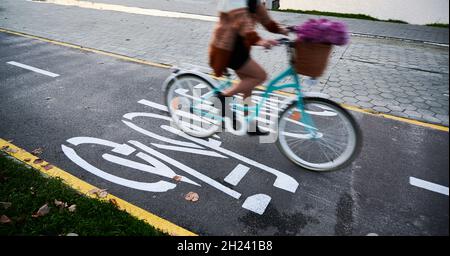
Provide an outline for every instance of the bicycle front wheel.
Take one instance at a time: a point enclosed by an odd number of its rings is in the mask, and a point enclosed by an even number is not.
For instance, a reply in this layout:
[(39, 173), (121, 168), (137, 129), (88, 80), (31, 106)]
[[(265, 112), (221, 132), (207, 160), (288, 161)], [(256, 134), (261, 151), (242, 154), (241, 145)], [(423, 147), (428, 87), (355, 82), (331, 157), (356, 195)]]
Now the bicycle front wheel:
[(165, 93), (166, 104), (173, 120), (177, 127), (187, 134), (196, 137), (209, 137), (218, 131), (221, 126), (220, 112), (217, 103), (218, 99), (214, 95), (214, 88), (209, 82), (199, 76), (192, 74), (185, 74), (176, 77), (168, 86)]
[(360, 130), (356, 122), (348, 112), (340, 106), (334, 102), (326, 99), (318, 98), (304, 98), (304, 105), (305, 117), (302, 112), (298, 107), (297, 103), (294, 103), (284, 110), (280, 116), (279, 123), (279, 129), (277, 145), (284, 154), (294, 163), (304, 168), (315, 171), (329, 171), (342, 168), (349, 164), (356, 156), (359, 152), (361, 141)]

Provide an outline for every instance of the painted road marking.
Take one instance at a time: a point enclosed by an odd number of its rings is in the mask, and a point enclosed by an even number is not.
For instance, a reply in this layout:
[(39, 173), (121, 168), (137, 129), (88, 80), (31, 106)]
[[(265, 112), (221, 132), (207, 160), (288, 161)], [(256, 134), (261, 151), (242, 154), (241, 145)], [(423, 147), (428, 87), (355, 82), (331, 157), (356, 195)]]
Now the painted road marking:
[(441, 185), (430, 182), (413, 177), (410, 177), (409, 181), (411, 185), (422, 188), (428, 190), (438, 193), (443, 194), (447, 196), (449, 196), (449, 188)]
[[(0, 138), (0, 148), (8, 146), (9, 150), (7, 153), (13, 157), (51, 177), (59, 178), (65, 182), (69, 186), (83, 194), (93, 197), (94, 196), (88, 192), (98, 188), (84, 181), (53, 165), (54, 167), (48, 170), (43, 167), (50, 163), (44, 161), (39, 164), (34, 164), (33, 161), (39, 158), (14, 145)], [(122, 199), (110, 194), (108, 194), (105, 200), (115, 199), (120, 210), (121, 209), (159, 229), (172, 235), (181, 236), (196, 236), (196, 234), (155, 215)], [(24, 161), (27, 159), (32, 159), (29, 161)]]
[(13, 61), (10, 61), (6, 63), (12, 65), (38, 73), (49, 76), (54, 78), (59, 76), (60, 75), (51, 72), (34, 67), (28, 65)]
[[(140, 59), (113, 53), (101, 50), (85, 47), (80, 46), (65, 42), (57, 41), (50, 39), (28, 34), (26, 33), (8, 30), (9, 29), (0, 28), (0, 32), (2, 32), (10, 34), (29, 38), (34, 39), (45, 42), (76, 49), (80, 50), (104, 55), (132, 62), (146, 65), (156, 67), (169, 69), (173, 66), (169, 64), (163, 64)], [(377, 112), (373, 110), (356, 107), (344, 104), (339, 104), (343, 107), (349, 110), (357, 112), (368, 115), (371, 115), (406, 123), (419, 126), (446, 132), (449, 132), (449, 127), (444, 126), (435, 124), (427, 123), (420, 121), (391, 115)], [(287, 96), (291, 96), (294, 94), (282, 91), (277, 91), (278, 94), (270, 93), (268, 95)], [(259, 86), (256, 88), (263, 91), (255, 91), (255, 93), (263, 94), (264, 86)], [(210, 76), (216, 79), (223, 80), (223, 78), (219, 78), (212, 76)]]
[(137, 141), (129, 141), (129, 143), (152, 155), (157, 157), (187, 173), (208, 184), (225, 193), (236, 199), (240, 198), (241, 194), (225, 186), (211, 178), (173, 159)]
[[(128, 142), (137, 148), (131, 146), (93, 137), (74, 137), (66, 141), (75, 146), (83, 144), (95, 144), (110, 147), (112, 152), (126, 156), (130, 156), (138, 148), (147, 153), (138, 152), (135, 156), (142, 159), (151, 165), (144, 164), (136, 162), (110, 154), (106, 153), (102, 155), (103, 159), (119, 165), (169, 178), (173, 181), (176, 176), (181, 177), (181, 181), (201, 186), (193, 181), (178, 175), (168, 166), (152, 157), (153, 156), (189, 174), (215, 188), (236, 199), (241, 197), (240, 193), (229, 188), (209, 177), (139, 142), (130, 140)], [(61, 144), (64, 154), (76, 164), (91, 173), (116, 184), (144, 191), (164, 193), (175, 188), (177, 184), (162, 181), (151, 183), (144, 183), (125, 179), (109, 174), (85, 161), (73, 149)], [(201, 149), (193, 148), (196, 143), (182, 141), (171, 139), (155, 134), (137, 126), (128, 121), (122, 120), (127, 126), (145, 135), (173, 144), (182, 146), (177, 146), (154, 143), (150, 143), (154, 147), (165, 150), (178, 151), (214, 157), (230, 158), (214, 151), (205, 150), (203, 146), (197, 146)], [(253, 196), (247, 199), (245, 209), (252, 211), (262, 215), (272, 199), (266, 195), (258, 194), (257, 196)], [(148, 117), (164, 120), (170, 122), (172, 118), (158, 114), (143, 112), (133, 112), (122, 115), (124, 118), (131, 120), (137, 117)], [(286, 175), (274, 174), (278, 177), (273, 185), (293, 193), (295, 192), (290, 183), (285, 184), (285, 181), (293, 178)], [(237, 176), (231, 182), (237, 185), (240, 180), (247, 174), (249, 168), (241, 165), (233, 172)], [(139, 103), (157, 110), (168, 111), (163, 105), (153, 102), (145, 100), (140, 100)], [(208, 146), (220, 147), (221, 143), (220, 141), (209, 139)], [(167, 130), (161, 125), (162, 131)], [(298, 186), (297, 182), (294, 186)]]
[(212, 16), (200, 15), (176, 12), (169, 11), (165, 11), (154, 9), (149, 9), (136, 7), (132, 7), (120, 5), (97, 3), (85, 1), (73, 0), (47, 0), (40, 3), (47, 3), (59, 5), (70, 6), (74, 6), (82, 8), (92, 9), (105, 11), (112, 11), (144, 15), (159, 17), (176, 18), (189, 19), (205, 21), (214, 22), (218, 21), (218, 17)]
[[(168, 107), (164, 105), (153, 102), (143, 99), (137, 102), (140, 104), (141, 104), (154, 108), (158, 109), (165, 112), (169, 112)], [(124, 118), (126, 118), (130, 120), (135, 117), (140, 115), (137, 115), (133, 116), (126, 114), (128, 115), (127, 118), (124, 114)], [(219, 138), (221, 137), (216, 134), (214, 134), (213, 137), (217, 139), (221, 139)], [(168, 121), (172, 121), (171, 117), (170, 120)]]
[(226, 156), (224, 156), (216, 152), (212, 151), (197, 149), (182, 147), (166, 145), (155, 143), (150, 143), (154, 146), (158, 148), (163, 149), (181, 152), (185, 152), (195, 154), (208, 156), (222, 158), (229, 158)]
[[(175, 151), (181, 151), (189, 153), (209, 156), (214, 157), (229, 158), (231, 151), (221, 148), (221, 141), (210, 139), (206, 140), (199, 139), (207, 144), (200, 143), (195, 138), (183, 133), (177, 129), (172, 130), (167, 125), (161, 125), (162, 131), (166, 131), (193, 142), (187, 142), (165, 137), (154, 133), (140, 127), (130, 122), (135, 118), (140, 117), (149, 117), (163, 120), (171, 122), (171, 118), (163, 115), (145, 112), (134, 112), (124, 114), (123, 118), (131, 121), (121, 120), (124, 124), (138, 132), (158, 140), (164, 141), (175, 145), (169, 145), (157, 143), (151, 143), (151, 145), (159, 149)], [(189, 174), (215, 188), (236, 199), (240, 198), (241, 194), (225, 186), (211, 178), (149, 147), (137, 141), (131, 140), (127, 142), (140, 149), (150, 155), (154, 156), (175, 167)], [(264, 171), (274, 174), (276, 178), (273, 186), (294, 193), (298, 186), (298, 182), (293, 178), (281, 172), (251, 160), (235, 153), (231, 153), (231, 157), (241, 161), (244, 160), (255, 167)], [(247, 200), (248, 210), (262, 214), (270, 201), (268, 197), (254, 196)], [(126, 144), (120, 144), (99, 139), (88, 138), (89, 140), (98, 144), (109, 146), (113, 148), (112, 152), (121, 153), (128, 153), (135, 151), (124, 146)], [(242, 178), (247, 174), (249, 168), (241, 165), (226, 179), (230, 182), (237, 185)], [(168, 112), (166, 107), (158, 103), (146, 100), (140, 100), (138, 103), (157, 110)], [(108, 156), (106, 160), (125, 166), (134, 167), (141, 167), (137, 169), (145, 169), (140, 165), (136, 165), (122, 159), (118, 161)], [(77, 137), (67, 140), (69, 142), (81, 142), (86, 140), (86, 137)], [(131, 183), (128, 185), (126, 183), (119, 184), (132, 188), (136, 184)], [(197, 144), (200, 149), (192, 147)], [(149, 189), (156, 189), (154, 186)], [(159, 192), (165, 192), (169, 190), (165, 187), (166, 191)], [(210, 148), (211, 151), (208, 150), (204, 148)], [(80, 158), (75, 160), (80, 162)], [(225, 150), (225, 154), (221, 151)]]
[(165, 192), (174, 189), (176, 186), (176, 184), (164, 181), (160, 181), (152, 183), (143, 182), (139, 182), (115, 176), (104, 171), (92, 165), (79, 156), (74, 149), (63, 145), (61, 147), (64, 154), (73, 162), (82, 168), (99, 177), (110, 182), (124, 186), (130, 187), (139, 190), (150, 192)]
[(203, 146), (205, 146), (224, 154), (253, 166), (259, 169), (263, 170), (276, 176), (276, 179), (273, 186), (290, 192), (295, 193), (299, 185), (299, 184), (295, 179), (288, 175), (277, 170), (243, 156), (227, 149), (220, 147), (220, 145), (213, 140), (206, 141), (202, 139), (192, 137), (170, 126), (162, 125), (161, 128), (172, 133), (197, 143)]
[(248, 210), (250, 210), (261, 215), (265, 212), (265, 210), (270, 202), (271, 201), (271, 197), (267, 195), (263, 194), (256, 194), (258, 195), (249, 196), (244, 202), (242, 207)]
[(158, 109), (162, 111), (168, 112), (168, 107), (164, 105), (163, 105), (153, 102), (143, 99), (137, 102), (140, 104), (141, 104), (154, 108)]
[[(134, 161), (111, 155), (107, 153), (102, 155), (104, 159), (116, 164), (142, 171), (144, 172), (151, 173), (165, 177), (170, 178), (177, 176), (177, 174), (170, 168), (166, 165), (151, 156), (141, 152), (136, 155), (137, 157), (152, 165), (142, 164)], [(189, 183), (197, 186), (201, 186), (200, 185), (185, 177), (181, 176), (181, 181)]]
[(169, 143), (180, 146), (203, 149), (204, 148), (194, 143), (186, 142), (184, 142), (172, 139), (162, 136), (159, 135), (144, 129), (130, 122), (123, 120), (121, 121), (129, 127), (150, 137)]
[(250, 168), (245, 166), (241, 164), (238, 164), (233, 170), (224, 180), (228, 183), (234, 186), (236, 186), (248, 172)]

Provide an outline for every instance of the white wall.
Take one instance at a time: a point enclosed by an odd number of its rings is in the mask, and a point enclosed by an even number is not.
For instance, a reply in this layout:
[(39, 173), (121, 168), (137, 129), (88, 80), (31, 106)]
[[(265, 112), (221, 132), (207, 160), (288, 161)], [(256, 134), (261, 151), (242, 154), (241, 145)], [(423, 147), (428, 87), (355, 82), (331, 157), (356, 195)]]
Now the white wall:
[(280, 0), (280, 9), (316, 10), (341, 13), (364, 14), (369, 15), (376, 18), (385, 20), (390, 19), (402, 20), (412, 24), (449, 23), (449, 0)]

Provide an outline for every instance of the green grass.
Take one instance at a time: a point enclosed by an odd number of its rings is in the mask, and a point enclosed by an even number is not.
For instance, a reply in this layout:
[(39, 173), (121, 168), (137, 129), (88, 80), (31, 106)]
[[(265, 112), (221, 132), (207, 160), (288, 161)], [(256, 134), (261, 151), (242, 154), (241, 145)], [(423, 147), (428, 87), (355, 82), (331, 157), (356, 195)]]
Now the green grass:
[(430, 24), (425, 25), (427, 26), (434, 27), (445, 28), (449, 28), (449, 24), (437, 23), (434, 23)]
[[(11, 206), (6, 209), (0, 203), (0, 216), (5, 215), (11, 219), (11, 223), (0, 224), (0, 236), (54, 236), (65, 235), (69, 233), (75, 233), (81, 236), (158, 236), (166, 235), (143, 221), (138, 219), (119, 209), (113, 204), (107, 201), (87, 197), (70, 188), (59, 179), (45, 177), (37, 170), (28, 168), (24, 165), (6, 157), (0, 151), (0, 202), (10, 202)], [(69, 212), (67, 208), (61, 209), (55, 206), (54, 199), (65, 202), (71, 205), (76, 203), (76, 212)], [(36, 218), (31, 216), (42, 206), (47, 203), (51, 208), (47, 215)]]
[(314, 15), (321, 16), (328, 16), (346, 18), (361, 19), (366, 20), (377, 21), (388, 22), (397, 23), (408, 24), (407, 22), (399, 20), (395, 20), (391, 19), (387, 20), (381, 20), (368, 15), (362, 14), (350, 14), (344, 13), (326, 12), (314, 10), (308, 11), (299, 10), (287, 9), (279, 9), (274, 11), (297, 13)]

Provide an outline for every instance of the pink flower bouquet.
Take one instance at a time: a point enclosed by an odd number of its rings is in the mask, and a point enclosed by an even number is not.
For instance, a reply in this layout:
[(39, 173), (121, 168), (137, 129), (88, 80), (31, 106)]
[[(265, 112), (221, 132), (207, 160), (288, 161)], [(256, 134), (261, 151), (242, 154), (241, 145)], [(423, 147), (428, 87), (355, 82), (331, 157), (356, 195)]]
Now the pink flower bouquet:
[(296, 27), (297, 36), (299, 41), (301, 42), (320, 43), (325, 44), (336, 45), (341, 46), (347, 44), (349, 40), (348, 32), (346, 27), (344, 23), (332, 21), (325, 19), (311, 19), (301, 25)]

